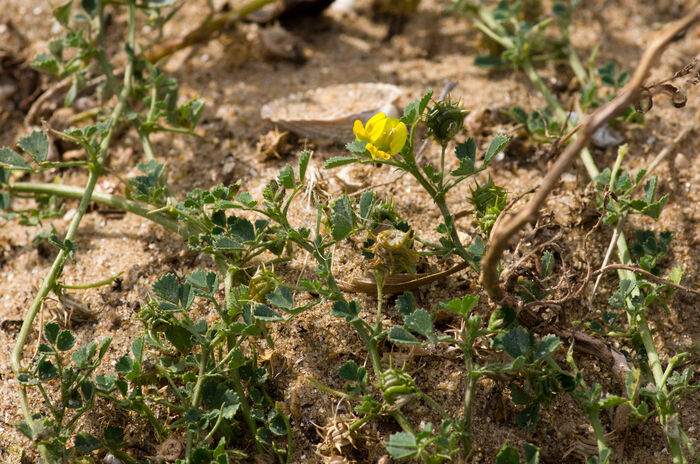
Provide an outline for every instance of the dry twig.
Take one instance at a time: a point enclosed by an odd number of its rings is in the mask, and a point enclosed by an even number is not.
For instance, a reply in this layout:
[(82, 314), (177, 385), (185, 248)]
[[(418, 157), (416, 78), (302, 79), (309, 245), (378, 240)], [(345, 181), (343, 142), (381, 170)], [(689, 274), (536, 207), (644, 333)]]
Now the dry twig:
[[(656, 34), (645, 51), (630, 81), (618, 96), (592, 114), (581, 126), (578, 137), (566, 148), (546, 176), (538, 190), (527, 205), (509, 220), (497, 225), (492, 235), (489, 248), (482, 262), (481, 282), (493, 302), (520, 308), (518, 316), (522, 323), (534, 329), (542, 324), (542, 319), (535, 313), (519, 304), (512, 295), (506, 294), (499, 281), (497, 265), (503, 253), (514, 237), (526, 224), (535, 222), (547, 197), (556, 186), (561, 176), (565, 172), (576, 157), (588, 144), (593, 133), (628, 106), (636, 103), (642, 95), (645, 80), (651, 68), (666, 46), (681, 32), (700, 19), (700, 7), (697, 7), (682, 19), (666, 26)], [(575, 338), (578, 351), (593, 355), (610, 366), (618, 379), (624, 380), (627, 369), (627, 363), (621, 354), (607, 346), (604, 342), (584, 333), (575, 332), (557, 327), (549, 327), (547, 331), (565, 339)]]

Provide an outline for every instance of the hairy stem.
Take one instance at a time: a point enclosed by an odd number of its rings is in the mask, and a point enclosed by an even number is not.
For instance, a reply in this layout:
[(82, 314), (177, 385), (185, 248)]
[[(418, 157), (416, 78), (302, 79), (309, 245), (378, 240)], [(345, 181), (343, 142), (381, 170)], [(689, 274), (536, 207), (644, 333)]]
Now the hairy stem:
[[(131, 92), (133, 69), (133, 58), (130, 54), (125, 70), (123, 85), (118, 101), (113, 110), (111, 117), (112, 122), (108, 131), (99, 148), (95, 163), (89, 163), (90, 174), (76, 213), (70, 224), (64, 240), (74, 240), (79, 226), (87, 210), (101, 171), (101, 165), (108, 154), (109, 144), (126, 105), (127, 99)], [(11, 363), (14, 374), (19, 375), (24, 369), (22, 365), (22, 354), (35, 318), (41, 307), (44, 299), (55, 286), (58, 278), (62, 272), (65, 261), (68, 257), (68, 250), (61, 249), (55, 259), (24, 318), (23, 323), (11, 356)], [(28, 403), (26, 386), (20, 385), (20, 402), (25, 420), (32, 430), (36, 431)], [(129, 16), (128, 28), (129, 46), (134, 49), (135, 11), (135, 1), (130, 1), (128, 6)], [(46, 454), (42, 452), (44, 459), (48, 461)]]

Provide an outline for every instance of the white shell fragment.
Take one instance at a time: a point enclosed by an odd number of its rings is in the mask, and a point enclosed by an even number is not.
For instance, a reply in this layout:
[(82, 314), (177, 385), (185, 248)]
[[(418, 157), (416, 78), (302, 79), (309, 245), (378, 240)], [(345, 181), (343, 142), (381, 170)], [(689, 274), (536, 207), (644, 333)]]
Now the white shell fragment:
[(608, 125), (604, 125), (595, 131), (592, 137), (591, 136), (591, 141), (596, 147), (603, 148), (615, 147), (621, 145), (626, 139), (618, 133)]
[(398, 87), (390, 84), (374, 83), (353, 83), (320, 88), (296, 94), (270, 102), (261, 108), (261, 117), (298, 134), (312, 138), (325, 138), (340, 141), (349, 141), (353, 139), (352, 127), (355, 120), (359, 119), (364, 123), (376, 113), (383, 112), (389, 117), (399, 117), (399, 112), (394, 104), (403, 91)]

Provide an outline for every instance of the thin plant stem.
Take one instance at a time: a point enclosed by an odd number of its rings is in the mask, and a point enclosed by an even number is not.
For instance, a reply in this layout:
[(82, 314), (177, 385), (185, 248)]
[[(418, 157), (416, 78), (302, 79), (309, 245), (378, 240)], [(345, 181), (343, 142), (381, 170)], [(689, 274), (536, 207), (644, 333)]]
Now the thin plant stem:
[[(99, 147), (96, 163), (90, 163), (88, 180), (75, 215), (72, 219), (65, 237), (63, 241), (73, 241), (79, 226), (88, 208), (93, 192), (101, 171), (101, 165), (107, 156), (110, 142), (120, 118), (125, 108), (127, 99), (131, 91), (133, 68), (133, 57), (129, 56), (125, 70), (123, 86), (111, 116), (112, 123), (105, 137)], [(22, 360), (22, 354), (35, 318), (41, 307), (44, 299), (55, 286), (58, 278), (62, 272), (65, 261), (68, 257), (67, 249), (61, 249), (55, 259), (49, 271), (43, 281), (30, 307), (26, 313), (11, 356), (11, 363), (14, 374), (18, 375), (23, 371)], [(25, 420), (34, 432), (35, 426), (29, 407), (26, 386), (20, 384), (20, 402)], [(129, 15), (128, 28), (129, 45), (134, 48), (135, 12), (135, 1), (130, 1), (128, 7)], [(46, 449), (40, 446), (40, 451), (47, 460)]]

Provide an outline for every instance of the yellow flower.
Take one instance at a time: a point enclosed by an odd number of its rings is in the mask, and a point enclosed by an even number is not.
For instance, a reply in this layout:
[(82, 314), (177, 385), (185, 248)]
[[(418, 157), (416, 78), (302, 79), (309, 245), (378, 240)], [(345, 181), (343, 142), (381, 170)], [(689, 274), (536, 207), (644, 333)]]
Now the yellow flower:
[(356, 120), (354, 123), (353, 131), (358, 141), (362, 141), (367, 142), (366, 148), (370, 153), (373, 159), (383, 159), (387, 160), (393, 155), (399, 153), (406, 143), (407, 135), (407, 126), (396, 118), (387, 118), (386, 114), (382, 113), (378, 113), (371, 118), (364, 127), (360, 120)]

